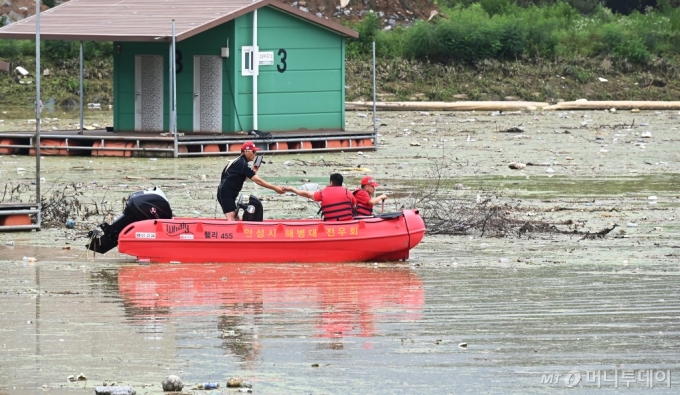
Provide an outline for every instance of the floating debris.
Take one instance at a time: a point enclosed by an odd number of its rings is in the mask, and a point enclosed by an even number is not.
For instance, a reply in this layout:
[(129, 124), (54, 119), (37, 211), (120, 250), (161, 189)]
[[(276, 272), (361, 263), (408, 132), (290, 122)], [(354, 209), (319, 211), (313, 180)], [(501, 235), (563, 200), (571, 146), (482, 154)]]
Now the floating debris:
[(136, 391), (133, 387), (129, 386), (96, 386), (95, 389), (95, 395), (136, 395)]
[(527, 166), (526, 165), (525, 163), (516, 162), (512, 162), (508, 165), (510, 169), (522, 170), (523, 169)]
[(227, 387), (234, 388), (234, 387), (238, 387), (242, 384), (243, 380), (242, 378), (238, 377), (231, 377), (227, 382)]
[(184, 386), (182, 381), (178, 376), (174, 375), (170, 375), (166, 377), (166, 379), (162, 381), (162, 387), (164, 391), (169, 392), (174, 392), (181, 391)]
[(511, 128), (504, 130), (499, 131), (499, 133), (524, 133), (524, 130), (518, 127), (511, 127)]

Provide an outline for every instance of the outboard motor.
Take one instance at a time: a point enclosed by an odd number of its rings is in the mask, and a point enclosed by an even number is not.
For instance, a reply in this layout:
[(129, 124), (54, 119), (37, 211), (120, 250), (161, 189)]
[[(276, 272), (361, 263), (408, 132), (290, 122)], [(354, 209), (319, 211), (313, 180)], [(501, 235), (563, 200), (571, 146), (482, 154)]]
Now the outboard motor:
[(244, 212), (242, 218), (243, 221), (248, 221), (259, 222), (263, 221), (263, 207), (259, 199), (253, 195), (250, 195), (248, 204), (242, 203), (243, 196), (241, 195), (237, 203), (237, 216), (239, 209), (244, 209)]
[(169, 202), (167, 198), (160, 188), (154, 187), (131, 194), (127, 199), (125, 208), (122, 215), (120, 216), (111, 224), (105, 222), (100, 225), (101, 230), (95, 229), (88, 233), (88, 237), (90, 241), (86, 248), (99, 253), (105, 253), (118, 245), (118, 236), (123, 229), (130, 224), (136, 222), (149, 219), (172, 219), (172, 211)]

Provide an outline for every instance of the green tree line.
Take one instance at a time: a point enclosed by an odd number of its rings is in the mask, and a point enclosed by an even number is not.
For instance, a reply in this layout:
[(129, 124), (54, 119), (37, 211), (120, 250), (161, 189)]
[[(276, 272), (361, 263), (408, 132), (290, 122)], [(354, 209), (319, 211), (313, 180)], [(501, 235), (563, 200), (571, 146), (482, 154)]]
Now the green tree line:
[[(645, 65), (656, 57), (673, 58), (680, 53), (680, 10), (669, 0), (655, 0), (655, 7), (646, 6), (642, 12), (632, 8), (628, 15), (614, 12), (599, 2), (591, 0), (544, 1), (542, 5), (535, 5), (540, 1), (481, 0), (477, 2), (462, 0), (439, 0), (441, 13), (430, 21), (419, 21), (409, 28), (400, 27), (386, 31), (381, 29), (381, 21), (375, 13), (370, 13), (360, 22), (353, 26), (360, 34), (359, 39), (350, 41), (347, 46), (347, 55), (350, 59), (370, 56), (374, 40), (378, 57), (385, 58), (404, 58), (441, 63), (472, 62), (487, 59), (509, 60), (518, 59), (596, 57), (609, 57), (641, 65)], [(636, 0), (639, 6), (644, 0)]]
[[(680, 0), (490, 0), (436, 0), (442, 12), (430, 21), (418, 21), (412, 26), (383, 31), (380, 18), (370, 11), (361, 22), (351, 26), (360, 33), (359, 39), (347, 43), (347, 58), (352, 59), (370, 56), (374, 40), (378, 56), (382, 58), (401, 58), (442, 63), (471, 62), (487, 59), (510, 60), (524, 58), (566, 58), (607, 56), (643, 65), (655, 57), (672, 58), (680, 53), (680, 10), (674, 3)], [(44, 58), (58, 62), (79, 57), (79, 42), (47, 41), (42, 44)], [(21, 57), (35, 55), (34, 42), (27, 40), (0, 40), (0, 58), (10, 62)], [(114, 50), (110, 42), (84, 42), (84, 56), (86, 60), (110, 56)], [(610, 3), (624, 13), (612, 12), (606, 3)]]
[[(76, 41), (41, 41), (41, 56), (50, 61), (57, 62), (61, 62), (79, 58), (80, 43)], [(24, 57), (31, 57), (35, 56), (35, 40), (0, 40), (0, 59), (12, 62)], [(112, 56), (113, 52), (113, 42), (83, 42), (83, 56), (85, 60), (90, 60)]]

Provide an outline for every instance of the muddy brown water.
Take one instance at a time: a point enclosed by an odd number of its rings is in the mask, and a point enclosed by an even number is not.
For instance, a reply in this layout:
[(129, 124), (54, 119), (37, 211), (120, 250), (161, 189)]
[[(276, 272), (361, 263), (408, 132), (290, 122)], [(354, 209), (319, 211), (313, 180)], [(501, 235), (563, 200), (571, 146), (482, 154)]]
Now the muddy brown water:
[[(435, 162), (445, 163), (446, 179), (472, 188), (459, 193), (488, 196), (521, 204), (517, 218), (579, 221), (592, 232), (615, 223), (620, 225), (604, 239), (580, 240), (577, 236), (536, 234), (530, 237), (426, 236), (407, 262), (385, 263), (282, 265), (261, 264), (145, 265), (114, 252), (94, 258), (83, 250), (85, 232), (104, 217), (80, 218), (72, 231), (59, 224), (47, 224), (41, 232), (0, 232), (0, 348), (0, 394), (89, 393), (104, 382), (135, 386), (137, 393), (162, 393), (160, 382), (170, 373), (182, 377), (188, 394), (204, 381), (222, 383), (213, 393), (235, 393), (223, 387), (229, 377), (240, 376), (252, 382), (254, 394), (307, 393), (312, 394), (519, 393), (625, 391), (676, 394), (680, 372), (680, 306), (679, 149), (676, 112), (540, 112), (516, 114), (380, 112), (381, 147), (377, 152), (268, 156), (260, 175), (270, 182), (295, 185), (310, 181), (325, 185), (329, 172), (342, 171), (351, 187), (366, 173), (354, 169), (367, 167), (390, 197), (385, 210), (395, 209), (414, 188), (424, 188)], [(126, 195), (152, 185), (162, 186), (178, 216), (214, 216), (217, 177), (227, 158), (156, 159), (136, 158), (45, 157), (42, 166), (43, 192), (78, 183), (85, 204), (102, 203), (118, 214)], [(247, 183), (244, 192), (263, 196), (267, 216), (277, 218), (315, 216), (316, 206), (298, 197), (277, 195)], [(31, 199), (35, 157), (0, 156), (0, 178), (6, 183), (27, 185), (21, 199)], [(371, 128), (371, 113), (347, 112), (348, 129)], [(506, 166), (512, 161), (536, 164), (519, 171)], [(511, 126), (525, 127), (522, 134), (500, 133)], [(82, 373), (88, 381), (68, 382), (66, 377)]]

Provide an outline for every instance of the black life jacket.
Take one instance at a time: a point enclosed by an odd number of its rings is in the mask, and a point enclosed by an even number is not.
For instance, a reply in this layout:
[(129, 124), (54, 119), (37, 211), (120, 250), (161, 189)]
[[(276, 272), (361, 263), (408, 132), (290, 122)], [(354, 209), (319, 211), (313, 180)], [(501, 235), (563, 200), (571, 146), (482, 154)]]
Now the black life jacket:
[[(358, 216), (372, 216), (373, 214), (373, 206), (363, 204), (357, 200), (357, 203), (355, 211), (355, 215)], [(363, 191), (363, 189), (359, 188), (355, 190), (354, 189), (353, 193), (356, 197), (356, 195), (359, 191)], [(370, 199), (370, 194), (369, 197)]]
[(322, 199), (321, 204), (321, 211), (325, 221), (336, 221), (353, 220), (353, 213), (352, 200), (348, 190), (341, 186), (329, 186), (324, 188), (321, 192)]

